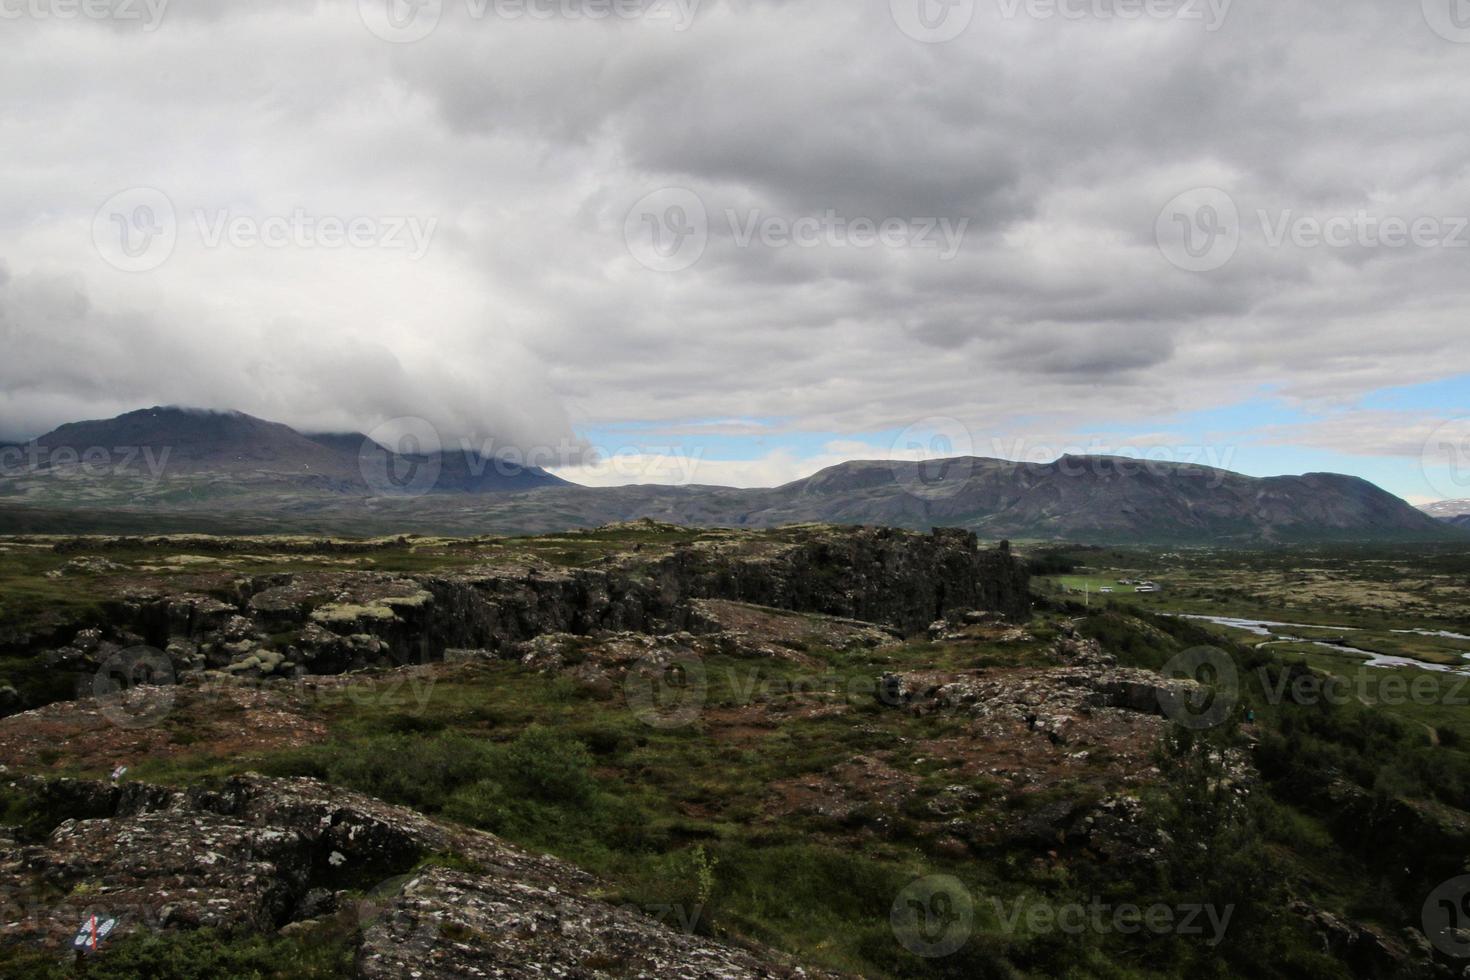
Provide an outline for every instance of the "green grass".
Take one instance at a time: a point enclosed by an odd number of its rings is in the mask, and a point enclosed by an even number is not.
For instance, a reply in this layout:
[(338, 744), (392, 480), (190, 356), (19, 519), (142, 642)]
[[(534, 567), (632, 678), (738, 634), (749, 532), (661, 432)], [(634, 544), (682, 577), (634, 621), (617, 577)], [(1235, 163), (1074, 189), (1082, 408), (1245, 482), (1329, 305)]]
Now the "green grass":
[(59, 554), (47, 548), (9, 544), (0, 549), (0, 626), (23, 627), (34, 622), (60, 623), (100, 617), (100, 607), (92, 590), (78, 587), (77, 579), (50, 579), (45, 573), (57, 570), (73, 556)]

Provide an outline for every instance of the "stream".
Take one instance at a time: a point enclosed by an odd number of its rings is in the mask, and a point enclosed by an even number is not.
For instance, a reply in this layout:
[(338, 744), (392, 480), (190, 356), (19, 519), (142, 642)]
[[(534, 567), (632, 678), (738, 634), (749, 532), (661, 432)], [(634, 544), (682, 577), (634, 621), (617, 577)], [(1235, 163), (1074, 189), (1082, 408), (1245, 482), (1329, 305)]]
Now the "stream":
[[(1387, 668), (1406, 667), (1435, 672), (1470, 672), (1470, 666), (1456, 666), (1436, 664), (1410, 658), (1384, 654), (1358, 648), (1339, 642), (1288, 635), (1280, 632), (1280, 628), (1321, 629), (1344, 632), (1361, 632), (1360, 628), (1280, 622), (1265, 620), (1195, 614), (1175, 614), (1180, 618), (1203, 621), (1245, 630), (1259, 636), (1276, 637), (1270, 642), (1289, 642), (1308, 643), (1342, 653), (1366, 658), (1364, 666)], [(1470, 636), (1450, 632), (1421, 629), (1395, 629), (1390, 632), (1470, 641)], [(1460, 654), (1470, 661), (1470, 652)]]

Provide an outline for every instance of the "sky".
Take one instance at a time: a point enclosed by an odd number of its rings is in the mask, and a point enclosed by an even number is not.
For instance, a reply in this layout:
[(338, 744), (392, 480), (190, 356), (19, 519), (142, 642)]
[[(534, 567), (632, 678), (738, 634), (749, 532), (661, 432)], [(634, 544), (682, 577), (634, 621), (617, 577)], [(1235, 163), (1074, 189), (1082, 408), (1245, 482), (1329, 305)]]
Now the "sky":
[(309, 431), (373, 431), (426, 421), (447, 445), (519, 452), (581, 483), (780, 484), (846, 459), (962, 454), (1041, 460), (1087, 451), (1206, 463), (1258, 475), (1326, 470), (1359, 474), (1415, 502), (1470, 495), (1470, 4), (1448, 0), (611, 0), (0, 0), (0, 133), (0, 438), (31, 438), (60, 423), (162, 404), (246, 411)]

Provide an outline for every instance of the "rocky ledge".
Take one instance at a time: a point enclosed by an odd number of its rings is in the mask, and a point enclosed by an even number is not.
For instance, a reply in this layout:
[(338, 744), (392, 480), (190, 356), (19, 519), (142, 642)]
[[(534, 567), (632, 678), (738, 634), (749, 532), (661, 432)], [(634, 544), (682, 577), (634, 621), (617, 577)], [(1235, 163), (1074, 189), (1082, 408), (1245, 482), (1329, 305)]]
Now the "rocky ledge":
[(1156, 736), (1163, 730), (1166, 705), (1187, 700), (1201, 689), (1194, 681), (1167, 678), (1150, 670), (1122, 667), (1094, 641), (1065, 636), (1053, 647), (1055, 655), (1067, 665), (1048, 669), (977, 670), (960, 672), (926, 671), (885, 674), (880, 683), (880, 701), (919, 714), (946, 712), (971, 717), (973, 735), (992, 738), (1009, 736), (1020, 729), (1042, 734), (1056, 744), (1064, 746), (1109, 720), (1124, 719)]
[(157, 786), (27, 777), (11, 783), (8, 791), (44, 803), (43, 812), (71, 815), (57, 826), (0, 830), (0, 877), (6, 882), (0, 942), (23, 942), (64, 953), (81, 921), (92, 915), (117, 919), (111, 942), (138, 930), (183, 930), (209, 926), (231, 933), (308, 930), (329, 914), (356, 916), (358, 969), (365, 977), (504, 977), (789, 978), (815, 976), (766, 949), (738, 947), (676, 930), (634, 909), (601, 901), (608, 888), (592, 876), (557, 859), (529, 854), (485, 833), (443, 824), (409, 810), (309, 779), (275, 779), (246, 774), (229, 780), (220, 789), (179, 791)]
[[(206, 669), (254, 677), (322, 674), (440, 660), (448, 650), (482, 650), (507, 657), (520, 656), (520, 644), (546, 634), (589, 635), (605, 631), (721, 633), (737, 644), (744, 629), (743, 603), (794, 613), (784, 634), (770, 638), (775, 650), (798, 651), (807, 644), (871, 646), (923, 631), (936, 617), (976, 610), (1000, 617), (1025, 617), (1030, 607), (1027, 573), (1006, 547), (982, 550), (971, 532), (939, 529), (928, 535), (889, 529), (812, 526), (772, 532), (718, 532), (646, 552), (637, 546), (578, 565), (554, 565), (538, 558), (422, 575), (328, 569), (252, 576), (150, 579), (145, 575), (100, 600), (107, 620), (72, 632), (57, 645), (28, 651), (46, 669), (90, 685), (99, 672), (122, 672), (137, 680), (140, 656), (160, 683)], [(38, 706), (16, 696), (0, 702), (0, 715)], [(798, 614), (819, 614), (851, 622), (815, 627)]]

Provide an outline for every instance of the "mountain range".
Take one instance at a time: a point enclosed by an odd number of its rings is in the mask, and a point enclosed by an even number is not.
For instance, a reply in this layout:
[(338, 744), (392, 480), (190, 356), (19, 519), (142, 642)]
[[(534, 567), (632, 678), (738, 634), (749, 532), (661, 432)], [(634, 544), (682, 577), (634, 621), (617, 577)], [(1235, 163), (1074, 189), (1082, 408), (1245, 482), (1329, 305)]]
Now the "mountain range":
[(1460, 527), (1470, 529), (1470, 499), (1453, 499), (1440, 501), (1419, 506), (1421, 511), (1441, 521)]
[(579, 487), (541, 469), (457, 451), (390, 457), (389, 450), (360, 433), (311, 434), (242, 414), (155, 407), (111, 419), (67, 424), (29, 443), (0, 447), (0, 529), (39, 531), (125, 530), (316, 531), (326, 533), (543, 533), (640, 518), (696, 525), (754, 527), (816, 522), (904, 527), (961, 526), (987, 537), (1099, 542), (1256, 543), (1326, 540), (1455, 540), (1465, 532), (1357, 477), (1326, 473), (1260, 478), (1208, 467), (1101, 456), (1067, 456), (1046, 464), (971, 457), (926, 461), (861, 461), (842, 463), (776, 488), (749, 489), (703, 486)]

